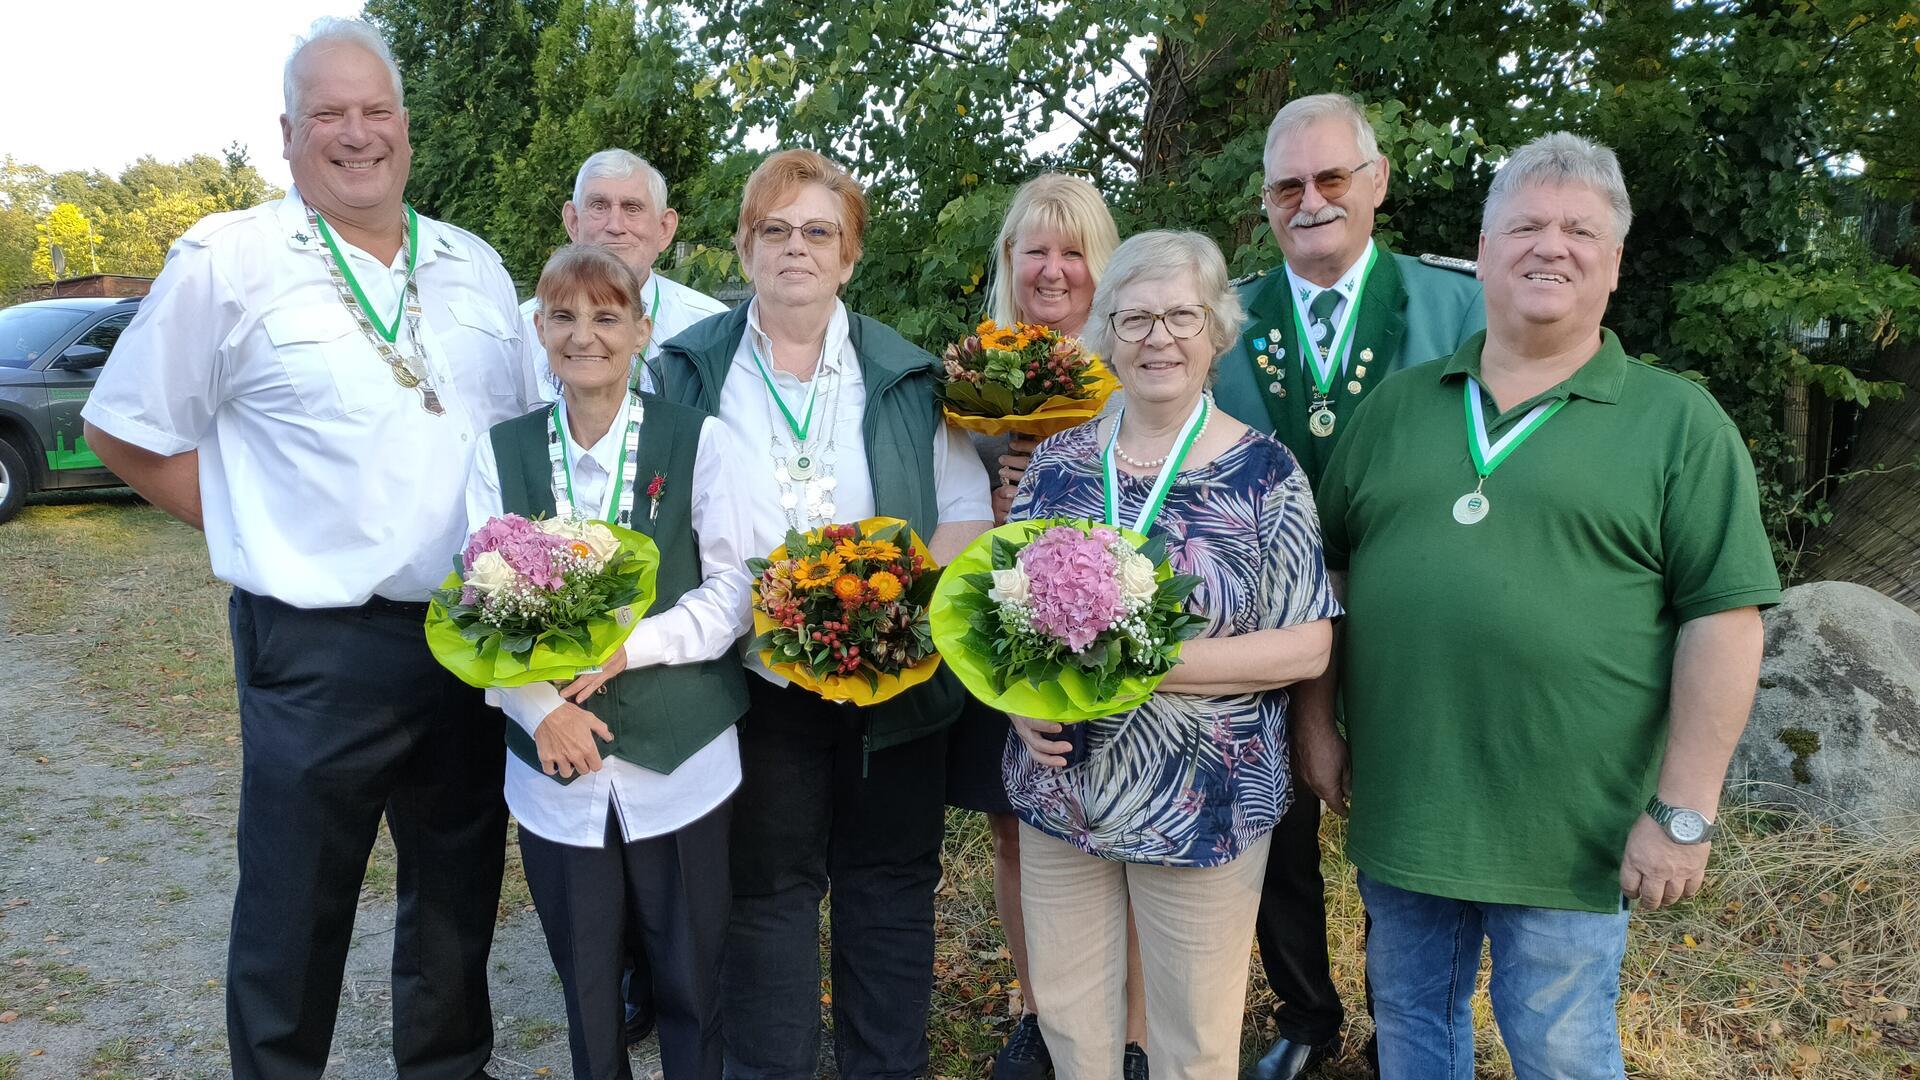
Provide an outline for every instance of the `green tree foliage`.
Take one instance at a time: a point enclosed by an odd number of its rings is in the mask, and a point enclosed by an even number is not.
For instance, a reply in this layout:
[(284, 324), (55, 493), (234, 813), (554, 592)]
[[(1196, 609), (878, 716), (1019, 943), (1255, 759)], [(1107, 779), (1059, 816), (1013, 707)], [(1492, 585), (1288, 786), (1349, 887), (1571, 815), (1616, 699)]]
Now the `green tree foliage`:
[(543, 29), (552, 23), (560, 0), (369, 0), (363, 14), (386, 33), (404, 81), (414, 151), (408, 196), (421, 211), (484, 234), (488, 230), (501, 195), (495, 177), (496, 163), (513, 157), (525, 147), (535, 118), (535, 62)]
[(534, 120), (524, 146), (496, 163), (497, 201), (486, 233), (518, 281), (531, 282), (550, 251), (566, 240), (559, 209), (571, 196), (573, 179), (582, 161), (593, 152), (613, 147), (627, 148), (653, 163), (672, 184), (693, 178), (706, 168), (716, 143), (717, 123), (693, 91), (703, 72), (699, 54), (678, 17), (669, 10), (656, 11), (642, 27), (632, 0), (563, 0), (554, 21), (542, 31), (533, 82)]
[[(78, 206), (68, 202), (56, 204), (36, 227), (37, 240), (32, 259), (33, 270), (40, 280), (52, 280), (57, 276), (69, 276), (98, 272), (96, 253), (98, 234), (91, 222)], [(63, 250), (65, 262), (65, 274), (57, 275), (53, 263), (53, 248), (57, 245)]]
[(157, 275), (173, 242), (199, 219), (211, 213), (245, 208), (282, 194), (254, 170), (243, 147), (235, 143), (218, 156), (197, 154), (178, 162), (164, 162), (143, 155), (115, 177), (98, 170), (52, 172), (8, 157), (0, 158), (0, 299), (10, 298), (26, 285), (52, 279), (51, 244), (60, 242), (67, 255), (67, 277), (98, 272), (148, 276)]

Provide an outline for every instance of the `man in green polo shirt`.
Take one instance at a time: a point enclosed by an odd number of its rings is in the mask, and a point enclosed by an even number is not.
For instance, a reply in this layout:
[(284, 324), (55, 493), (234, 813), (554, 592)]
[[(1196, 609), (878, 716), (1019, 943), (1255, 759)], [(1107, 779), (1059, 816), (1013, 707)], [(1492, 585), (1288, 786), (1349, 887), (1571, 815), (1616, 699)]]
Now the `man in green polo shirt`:
[[(1351, 797), (1350, 854), (1372, 924), (1368, 956), (1383, 1080), (1472, 1077), (1471, 997), (1483, 938), (1492, 941), (1494, 1011), (1519, 1077), (1576, 1080), (1624, 1077), (1615, 1013), (1629, 899), (1649, 909), (1690, 897), (1702, 885), (1724, 771), (1752, 704), (1763, 642), (1758, 607), (1778, 601), (1779, 583), (1762, 526), (1752, 465), (1738, 430), (1700, 385), (1629, 358), (1602, 322), (1632, 214), (1614, 153), (1562, 132), (1520, 148), (1495, 177), (1484, 212), (1478, 272), (1485, 286), (1488, 327), (1446, 360), (1389, 376), (1353, 418), (1318, 491), (1329, 566), (1348, 575), (1341, 687), (1351, 748), (1350, 780), (1319, 766), (1307, 778), (1334, 802)], [(1302, 693), (1308, 742), (1337, 747), (1327, 685)]]
[[(1271, 432), (1292, 451), (1311, 485), (1316, 485), (1355, 408), (1388, 373), (1449, 354), (1484, 325), (1480, 286), (1466, 260), (1396, 255), (1372, 239), (1375, 213), (1388, 192), (1389, 162), (1379, 152), (1376, 135), (1356, 103), (1342, 94), (1322, 94), (1294, 99), (1278, 112), (1268, 130), (1263, 163), (1263, 204), (1286, 263), (1240, 285), (1239, 296), (1249, 315), (1243, 332), (1216, 366), (1215, 400), (1222, 409), (1257, 430)], [(1319, 835), (1320, 799), (1300, 789), (1274, 831), (1256, 928), (1267, 979), (1280, 1003), (1273, 1016), (1279, 1038), (1253, 1070), (1254, 1080), (1294, 1080), (1334, 1051), (1345, 1016), (1329, 970)]]

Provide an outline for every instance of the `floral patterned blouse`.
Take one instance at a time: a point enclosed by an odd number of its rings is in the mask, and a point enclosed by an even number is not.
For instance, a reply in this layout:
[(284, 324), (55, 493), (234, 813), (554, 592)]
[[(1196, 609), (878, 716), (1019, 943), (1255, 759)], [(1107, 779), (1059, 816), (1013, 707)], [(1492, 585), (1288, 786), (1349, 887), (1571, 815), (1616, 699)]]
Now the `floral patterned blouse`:
[[(1131, 712), (1085, 722), (1086, 760), (1064, 769), (1036, 764), (1017, 735), (1010, 734), (1003, 756), (1003, 777), (1012, 804), (1022, 821), (1094, 855), (1129, 862), (1198, 867), (1225, 864), (1271, 829), (1292, 800), (1286, 690), (1226, 696), (1158, 692)], [(1317, 515), (1305, 477), (1289, 451), (1273, 438), (1250, 430), (1216, 460), (1178, 473), (1150, 534), (1165, 537), (1174, 570), (1201, 577), (1188, 605), (1209, 617), (1205, 637), (1223, 637), (1335, 617), (1341, 613), (1325, 569)], [(1097, 423), (1088, 423), (1051, 438), (1037, 449), (1011, 509), (1012, 520), (1052, 517), (1103, 518), (1103, 483)], [(1120, 473), (1122, 517), (1138, 514), (1154, 478)]]

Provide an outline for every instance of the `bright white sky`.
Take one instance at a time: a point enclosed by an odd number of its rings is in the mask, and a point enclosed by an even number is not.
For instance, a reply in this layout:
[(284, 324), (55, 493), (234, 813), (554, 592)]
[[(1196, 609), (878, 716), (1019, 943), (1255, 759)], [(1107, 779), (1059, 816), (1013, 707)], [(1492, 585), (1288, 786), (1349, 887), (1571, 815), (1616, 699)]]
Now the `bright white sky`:
[(320, 14), (357, 15), (357, 0), (71, 0), (47, 3), (0, 0), (0, 41), (8, 42), (0, 83), (0, 153), (51, 170), (95, 167), (113, 175), (145, 153), (170, 162), (199, 152), (215, 155), (236, 139), (247, 146), (253, 164), (268, 182), (284, 188), (290, 184), (279, 135), (282, 66), (295, 38)]

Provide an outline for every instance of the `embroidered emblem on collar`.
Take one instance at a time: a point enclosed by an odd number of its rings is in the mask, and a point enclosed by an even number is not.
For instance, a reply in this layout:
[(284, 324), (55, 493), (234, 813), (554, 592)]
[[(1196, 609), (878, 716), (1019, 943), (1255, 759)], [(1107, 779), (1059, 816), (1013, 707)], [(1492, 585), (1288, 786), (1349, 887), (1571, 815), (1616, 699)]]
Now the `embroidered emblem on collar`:
[(302, 245), (310, 243), (313, 238), (303, 231), (298, 231), (293, 234), (291, 238)]
[(438, 246), (443, 250), (451, 254), (454, 250), (452, 246), (444, 235), (437, 237)]

